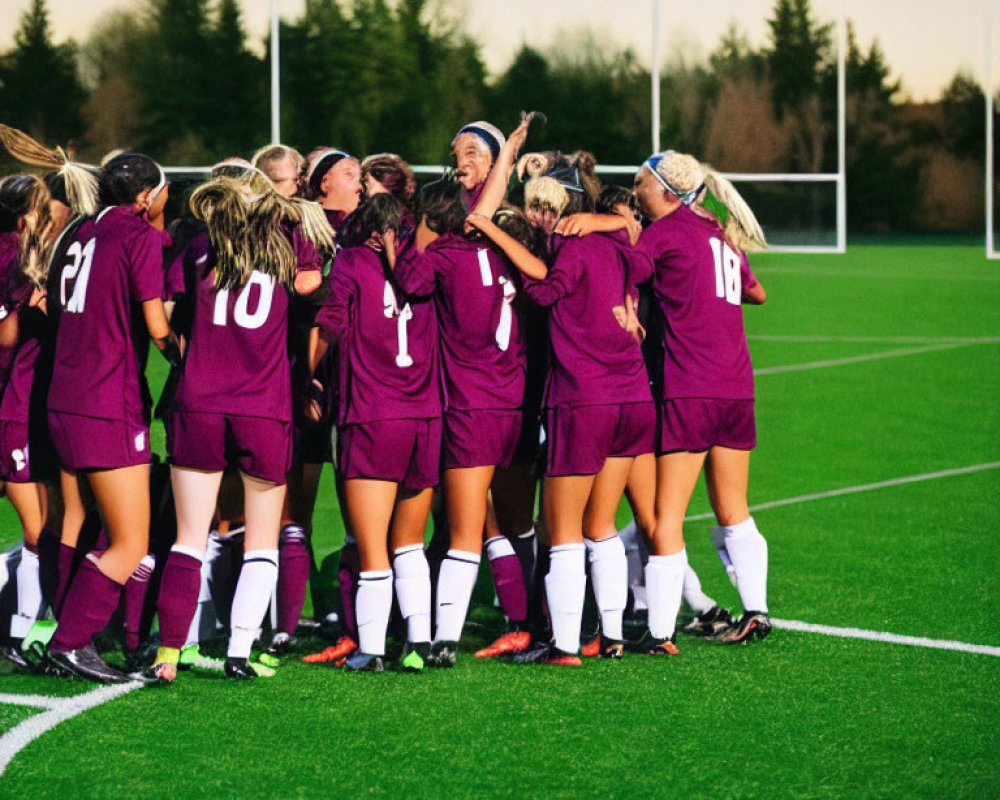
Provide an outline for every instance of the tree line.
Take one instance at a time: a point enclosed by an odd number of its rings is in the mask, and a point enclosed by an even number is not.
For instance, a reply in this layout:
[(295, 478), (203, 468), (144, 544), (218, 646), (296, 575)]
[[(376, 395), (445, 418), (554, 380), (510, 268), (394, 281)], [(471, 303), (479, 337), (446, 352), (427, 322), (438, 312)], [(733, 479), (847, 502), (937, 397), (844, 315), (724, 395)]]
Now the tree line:
[[(541, 50), (523, 46), (502, 73), (489, 79), (478, 44), (468, 36), (453, 5), (423, 0), (307, 0), (303, 14), (280, 25), (283, 140), (305, 151), (323, 143), (355, 153), (398, 152), (413, 163), (446, 163), (451, 135), (466, 121), (484, 117), (507, 129), (525, 109), (543, 110), (549, 122), (532, 134), (532, 148), (590, 149), (603, 163), (636, 164), (650, 150), (649, 74), (630, 49), (610, 51), (586, 33)], [(269, 53), (251, 49), (237, 0), (144, 0), (133, 9), (108, 13), (82, 42), (54, 43), (45, 0), (33, 0), (15, 35), (14, 47), (0, 55), (0, 118), (48, 144), (69, 144), (81, 159), (94, 160), (115, 146), (140, 150), (167, 164), (208, 164), (233, 154), (246, 155), (268, 140), (270, 112)], [(732, 172), (836, 172), (837, 97), (833, 24), (816, 19), (808, 0), (774, 0), (767, 43), (755, 48), (737, 26), (730, 27), (703, 64), (668, 63), (661, 78), (661, 142)], [(907, 103), (877, 41), (862, 46), (850, 28), (847, 58), (847, 135), (848, 217), (852, 230), (897, 231), (978, 227), (983, 223), (984, 95), (970, 76), (957, 74), (935, 103)]]

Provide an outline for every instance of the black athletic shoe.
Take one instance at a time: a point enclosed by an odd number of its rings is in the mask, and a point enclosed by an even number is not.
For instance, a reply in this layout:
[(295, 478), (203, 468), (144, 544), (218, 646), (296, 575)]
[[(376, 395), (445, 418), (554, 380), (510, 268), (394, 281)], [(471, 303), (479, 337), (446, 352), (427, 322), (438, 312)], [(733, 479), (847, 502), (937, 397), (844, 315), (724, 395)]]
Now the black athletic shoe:
[(227, 678), (242, 680), (252, 680), (257, 678), (257, 673), (250, 664), (248, 658), (231, 657), (227, 657), (224, 664), (224, 673)]
[(652, 655), (678, 655), (679, 651), (672, 637), (663, 639), (652, 636), (648, 628), (642, 638), (637, 642), (632, 642), (628, 643), (628, 651)]
[(436, 641), (431, 645), (429, 654), (425, 660), (426, 666), (438, 668), (453, 668), (456, 662), (457, 648), (457, 642), (451, 641)]
[(430, 655), (430, 642), (420, 642), (414, 643), (407, 640), (400, 657), (400, 665), (403, 670), (409, 672), (422, 672), (427, 664), (427, 660)]
[(141, 646), (135, 649), (123, 648), (124, 662), (124, 671), (129, 674), (140, 672), (151, 666), (155, 660), (157, 650), (153, 648)]
[(86, 647), (66, 652), (61, 652), (49, 650), (47, 654), (48, 659), (58, 668), (90, 681), (105, 683), (121, 683), (130, 681), (129, 677), (117, 669), (107, 664), (99, 655), (92, 644)]
[(382, 656), (369, 654), (358, 651), (346, 659), (345, 668), (349, 671), (359, 672), (363, 671), (376, 672), (380, 673), (384, 671), (384, 660)]
[(284, 632), (280, 632), (275, 634), (271, 642), (266, 651), (270, 655), (277, 658), (287, 655), (291, 648), (298, 644), (297, 639)]
[(567, 666), (581, 666), (582, 662), (578, 655), (560, 650), (555, 646), (554, 642), (537, 643), (525, 651), (514, 654), (512, 660), (516, 663), (531, 663)]
[(32, 663), (28, 661), (22, 650), (21, 644), (22, 640), (12, 640), (10, 643), (0, 648), (0, 656), (11, 662), (18, 668), (23, 670), (34, 671)]
[(714, 636), (733, 626), (734, 622), (730, 612), (724, 608), (716, 605), (708, 610), (695, 615), (692, 620), (679, 629), (682, 633), (700, 636)]
[(606, 659), (622, 659), (625, 648), (623, 641), (610, 639), (606, 637), (602, 634), (600, 637), (599, 650), (600, 657)]
[(754, 640), (763, 640), (771, 632), (771, 625), (766, 613), (755, 611), (746, 611), (736, 624), (718, 634), (715, 638), (719, 642), (735, 644), (746, 644)]

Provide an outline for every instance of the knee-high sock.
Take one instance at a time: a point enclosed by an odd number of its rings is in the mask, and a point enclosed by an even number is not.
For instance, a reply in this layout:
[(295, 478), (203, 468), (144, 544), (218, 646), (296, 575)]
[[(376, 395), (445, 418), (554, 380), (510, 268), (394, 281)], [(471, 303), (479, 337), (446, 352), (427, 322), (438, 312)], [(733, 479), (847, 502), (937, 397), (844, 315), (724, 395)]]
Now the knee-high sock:
[(533, 636), (539, 641), (548, 641), (551, 637), (551, 626), (548, 607), (545, 595), (545, 578), (548, 574), (550, 563), (550, 548), (538, 540), (537, 554), (534, 574), (531, 583), (528, 588), (529, 594), (529, 623)]
[(670, 555), (650, 555), (645, 570), (646, 577), (647, 597), (649, 605), (649, 629), (652, 636), (658, 639), (671, 638), (675, 632), (676, 620), (681, 601), (684, 577), (687, 562), (686, 549)]
[(361, 652), (371, 655), (384, 656), (386, 632), (391, 611), (393, 587), (392, 570), (382, 571), (362, 571), (359, 576), (357, 595), (357, 606), (358, 644)]
[(195, 549), (180, 545), (174, 545), (168, 556), (162, 576), (158, 601), (158, 612), (162, 647), (180, 649), (185, 645), (201, 589), (203, 561), (201, 553)]
[(50, 608), (53, 604), (59, 582), (59, 556), (61, 544), (57, 533), (45, 526), (41, 532), (37, 548), (39, 560), (39, 579), (43, 600)]
[(711, 530), (711, 538), (715, 549), (722, 563), (733, 586), (737, 586), (737, 580), (735, 567), (727, 550), (726, 537), (727, 528), (723, 526), (714, 526)]
[(757, 611), (765, 613), (768, 611), (767, 596), (768, 547), (765, 539), (759, 532), (752, 517), (748, 517), (744, 522), (725, 528), (725, 544), (736, 573), (736, 583), (745, 611)]
[(234, 533), (221, 534), (214, 532), (210, 534), (207, 556), (211, 564), (211, 592), (216, 612), (225, 626), (231, 626), (231, 612), (236, 586), (242, 565), (245, 536), (242, 527)]
[(589, 556), (594, 594), (601, 620), (602, 632), (607, 638), (620, 641), (622, 637), (622, 619), (628, 596), (628, 564), (624, 544), (618, 535), (598, 540), (585, 540)]
[(556, 648), (565, 652), (578, 653), (586, 581), (585, 570), (585, 546), (581, 542), (550, 547), (549, 555), (549, 569), (545, 579), (545, 589)]
[(535, 529), (531, 528), (530, 530), (511, 539), (511, 543), (521, 565), (523, 581), (529, 595), (534, 581), (537, 561), (537, 537)]
[(77, 568), (76, 561), (78, 554), (77, 548), (60, 543), (58, 562), (58, 582), (56, 591), (53, 597), (52, 605), (53, 613), (57, 620), (61, 618), (61, 613), (67, 592)]
[(260, 634), (260, 627), (267, 609), (277, 577), (278, 550), (252, 550), (245, 552), (242, 567), (234, 596), (231, 617), (231, 632), (227, 655), (231, 657), (248, 658), (254, 641)]
[(287, 525), (282, 529), (279, 547), (279, 567), (277, 585), (277, 630), (291, 636), (295, 633), (304, 602), (310, 567), (310, 556), (304, 531), (299, 525)]
[(435, 641), (458, 641), (463, 629), (471, 596), (478, 573), (480, 558), (478, 554), (458, 550), (450, 549), (441, 565), (438, 579), (437, 592)]
[(395, 580), (395, 589), (400, 611), (407, 624), (407, 637), (410, 642), (429, 642), (431, 638), (431, 588), (429, 567), (423, 546), (418, 544), (398, 549), (394, 552), (393, 569)]
[(360, 556), (357, 543), (352, 537), (348, 536), (341, 551), (338, 573), (338, 579), (341, 602), (341, 617), (344, 632), (356, 642), (359, 636), (356, 609), (356, 596), (360, 571)]
[(512, 622), (523, 623), (527, 612), (527, 593), (521, 563), (510, 540), (503, 536), (489, 538), (486, 543), (486, 551), (497, 595), (504, 613)]
[(11, 618), (10, 625), (10, 637), (21, 640), (28, 632), (42, 611), (43, 602), (40, 579), (39, 555), (23, 546), (21, 553), (21, 559), (16, 572), (17, 590), (17, 610)]
[(149, 583), (156, 563), (154, 555), (147, 554), (140, 562), (126, 583), (124, 591), (124, 616), (125, 648), (132, 650), (138, 649), (140, 643), (140, 629)]
[(56, 652), (66, 652), (90, 645), (92, 637), (106, 626), (118, 605), (123, 586), (101, 572), (93, 559), (85, 558), (78, 569), (66, 596), (58, 627), (49, 647)]
[(695, 614), (700, 614), (711, 609), (716, 603), (712, 598), (703, 592), (698, 575), (688, 564), (685, 571), (682, 594), (684, 602), (690, 607)]

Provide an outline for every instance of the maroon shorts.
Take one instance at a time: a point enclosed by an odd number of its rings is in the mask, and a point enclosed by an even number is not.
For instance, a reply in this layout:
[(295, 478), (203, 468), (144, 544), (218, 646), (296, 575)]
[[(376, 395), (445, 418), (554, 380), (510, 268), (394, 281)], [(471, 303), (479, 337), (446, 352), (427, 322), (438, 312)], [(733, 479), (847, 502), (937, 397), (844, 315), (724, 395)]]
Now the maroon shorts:
[(610, 457), (631, 457), (654, 452), (656, 424), (656, 406), (651, 402), (556, 407), (548, 410), (546, 427), (548, 447), (546, 470), (547, 476), (589, 475), (598, 473)]
[(489, 466), (509, 466), (514, 456), (522, 430), (522, 411), (518, 409), (488, 410), (458, 410), (452, 409), (445, 413), (444, 420), (443, 469)]
[(50, 411), (48, 416), (49, 434), (62, 466), (71, 471), (115, 469), (150, 463), (149, 426), (141, 418), (130, 421), (101, 419), (68, 413)]
[(29, 458), (29, 447), (28, 426), (22, 423), (10, 421), (0, 421), (0, 478), (10, 483), (27, 483), (32, 482), (31, 473), (31, 464)]
[(167, 447), (172, 465), (206, 471), (222, 471), (229, 466), (237, 467), (243, 473), (259, 479), (277, 484), (284, 484), (291, 465), (292, 441), (292, 423), (275, 419), (182, 410), (172, 410), (166, 418)]
[(688, 398), (664, 400), (662, 407), (657, 454), (680, 451), (701, 452), (717, 446), (740, 450), (753, 450), (757, 442), (753, 399)]
[(380, 420), (370, 422), (345, 425), (339, 428), (339, 473), (344, 480), (359, 479), (392, 481), (407, 489), (420, 490), (436, 486), (439, 482), (442, 426), (441, 417), (418, 419)]

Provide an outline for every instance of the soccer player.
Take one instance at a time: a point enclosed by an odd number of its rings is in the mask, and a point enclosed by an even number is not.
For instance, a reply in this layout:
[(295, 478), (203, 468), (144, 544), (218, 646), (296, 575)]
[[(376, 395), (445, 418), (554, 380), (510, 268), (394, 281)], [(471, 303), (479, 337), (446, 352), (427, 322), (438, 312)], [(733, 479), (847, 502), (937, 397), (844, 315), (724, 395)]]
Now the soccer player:
[(463, 185), (445, 178), (422, 188), (415, 247), (401, 256), (394, 273), (403, 292), (420, 297), (434, 296), (440, 328), (442, 369), (446, 402), (444, 417), (443, 490), (451, 544), (437, 577), (436, 629), (429, 663), (436, 666), (452, 666), (478, 572), (490, 484), (497, 466), (510, 464), (520, 431), (525, 374), (524, 348), (517, 319), (512, 307), (516, 291), (510, 267), (492, 245), (464, 237), (466, 212), (462, 204)]
[(149, 396), (135, 350), (147, 334), (169, 358), (176, 358), (178, 350), (167, 323), (163, 305), (162, 233), (148, 222), (161, 217), (169, 193), (163, 170), (148, 156), (124, 152), (108, 161), (99, 177), (101, 212), (74, 230), (65, 253), (69, 261), (49, 280), (62, 310), (56, 340), (52, 383), (48, 397), (48, 427), (64, 473), (84, 477), (95, 497), (111, 544), (99, 557), (91, 552), (80, 566), (67, 593), (58, 628), (48, 648), (48, 658), (59, 668), (95, 681), (122, 681), (127, 676), (104, 663), (90, 641), (105, 625), (118, 604), (122, 588), (147, 552), (150, 513), (149, 490)]
[[(403, 207), (391, 194), (378, 193), (362, 205), (330, 277), (330, 295), (316, 317), (321, 337), (314, 364), (328, 343), (339, 348), (338, 467), (344, 487), (347, 514), (360, 551), (360, 570), (356, 601), (359, 649), (346, 660), (348, 670), (384, 670), (385, 638), (392, 604), (393, 578), (400, 611), (407, 623), (407, 641), (400, 661), (404, 670), (421, 671), (431, 649), (431, 590), (429, 569), (423, 546), (424, 533), (440, 471), (441, 413), (437, 320), (433, 302), (406, 297), (395, 279), (396, 235), (403, 221)], [(392, 560), (386, 547), (387, 537), (391, 538)]]
[(143, 680), (172, 683), (199, 596), (203, 557), (222, 477), (226, 466), (238, 466), (244, 489), (245, 553), (233, 600), (225, 676), (250, 680), (258, 674), (248, 660), (271, 597), (277, 574), (279, 528), (291, 453), (291, 385), (287, 346), (288, 306), (299, 264), (288, 229), (298, 222), (294, 205), (282, 201), (269, 185), (254, 187), (251, 180), (216, 179), (198, 188), (191, 196), (191, 209), (206, 225), (207, 231), (195, 237), (181, 256), (188, 304), (183, 363), (167, 425), (178, 535), (164, 570), (158, 606), (162, 643), (153, 666), (141, 674)]
[[(767, 546), (748, 511), (747, 497), (749, 453), (756, 445), (753, 374), (744, 331), (741, 302), (764, 302), (764, 290), (749, 271), (745, 250), (766, 245), (764, 236), (750, 208), (726, 179), (688, 155), (668, 151), (650, 156), (635, 176), (634, 190), (644, 214), (652, 221), (641, 237), (638, 247), (654, 264), (653, 286), (663, 325), (664, 348), (663, 389), (657, 457), (656, 525), (646, 572), (650, 636), (664, 642), (673, 636), (687, 563), (682, 527), (689, 500), (704, 465), (710, 500), (718, 522), (712, 538), (733, 564), (744, 613), (738, 623), (717, 636), (724, 642), (743, 642), (766, 636), (770, 630), (767, 614)], [(728, 211), (725, 227), (702, 204), (708, 190)]]
[(304, 157), (295, 149), (282, 144), (273, 144), (260, 148), (251, 158), (252, 165), (263, 172), (271, 181), (276, 192), (282, 196), (290, 198), (299, 194), (301, 173), (304, 163)]

